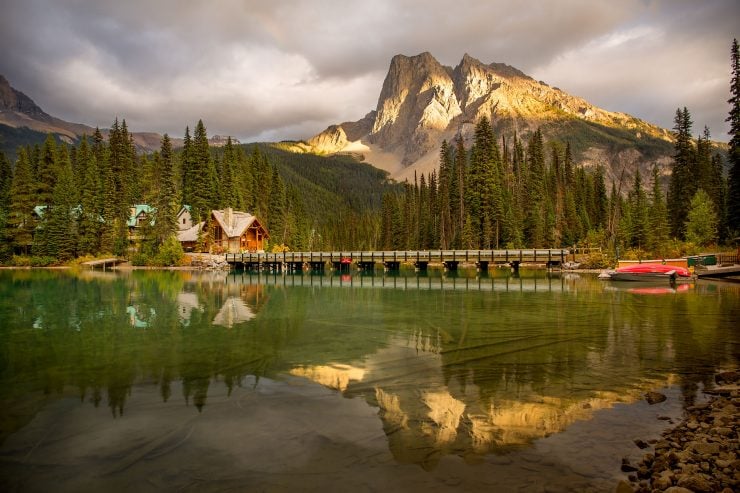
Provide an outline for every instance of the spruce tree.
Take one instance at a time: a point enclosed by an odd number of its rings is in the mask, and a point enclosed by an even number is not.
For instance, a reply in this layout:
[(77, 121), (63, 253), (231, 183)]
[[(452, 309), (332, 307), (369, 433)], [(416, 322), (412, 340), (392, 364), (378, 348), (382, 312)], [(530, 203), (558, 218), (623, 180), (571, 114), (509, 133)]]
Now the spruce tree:
[(286, 192), (284, 184), (280, 176), (276, 166), (272, 166), (272, 172), (271, 187), (269, 193), (269, 204), (268, 202), (269, 218), (267, 228), (270, 233), (272, 239), (271, 243), (280, 244), (284, 244), (286, 240), (285, 236), (286, 218)]
[(439, 205), (438, 209), (439, 217), (439, 226), (438, 230), (439, 242), (439, 247), (443, 249), (449, 248), (452, 230), (451, 203), (451, 191), (450, 189), (452, 182), (451, 172), (453, 168), (452, 153), (447, 141), (443, 140), (440, 150), (440, 164), (438, 190), (438, 197)]
[(243, 208), (243, 200), (241, 196), (241, 190), (237, 185), (236, 171), (237, 167), (236, 154), (230, 135), (226, 143), (221, 161), (219, 180), (219, 188), (221, 192), (221, 207), (230, 207), (238, 209)]
[(94, 151), (89, 151), (87, 137), (83, 136), (77, 156), (78, 166), (82, 175), (79, 189), (80, 199), (79, 224), (79, 242), (78, 246), (80, 254), (95, 254), (99, 252), (102, 212), (102, 198), (103, 192), (99, 169)]
[(594, 178), (594, 200), (592, 208), (591, 222), (594, 228), (602, 228), (606, 227), (608, 215), (608, 199), (604, 175), (603, 167), (599, 165), (596, 170)]
[(7, 214), (10, 202), (10, 193), (12, 182), (12, 167), (10, 162), (2, 151), (0, 151), (0, 214)]
[(650, 198), (650, 233), (648, 247), (653, 253), (657, 255), (669, 237), (670, 227), (669, 227), (667, 210), (663, 192), (660, 185), (660, 174), (657, 164), (652, 167), (652, 186)]
[(182, 193), (182, 199), (183, 205), (191, 205), (195, 187), (195, 167), (193, 159), (193, 146), (192, 139), (190, 135), (189, 127), (186, 127), (183, 142), (183, 148), (180, 154), (180, 186)]
[(12, 239), (8, 234), (7, 225), (10, 208), (10, 194), (12, 183), (12, 168), (10, 162), (2, 151), (0, 151), (0, 264), (10, 258), (12, 254)]
[(176, 189), (174, 163), (175, 159), (174, 154), (169, 136), (165, 133), (161, 140), (160, 151), (156, 158), (158, 181), (153, 201), (154, 215), (154, 239), (157, 246), (162, 245), (171, 236), (177, 232), (177, 215), (180, 206), (177, 196)]
[(16, 163), (10, 190), (10, 196), (9, 213), (7, 223), (9, 230), (9, 235), (18, 249), (22, 252), (28, 254), (33, 240), (33, 235), (36, 224), (33, 214), (33, 210), (36, 205), (37, 191), (36, 183), (32, 175), (32, 167), (27, 149), (19, 148), (17, 153), (18, 157)]
[(692, 197), (696, 189), (693, 172), (695, 171), (696, 155), (691, 140), (691, 128), (692, 124), (688, 110), (685, 106), (683, 110), (677, 109), (674, 121), (675, 150), (674, 159), (668, 194), (668, 206), (671, 229), (671, 234), (675, 237), (683, 237), (685, 229), (685, 219), (688, 212), (689, 197)]
[(77, 191), (70, 161), (66, 160), (59, 163), (59, 174), (54, 188), (52, 204), (47, 214), (46, 229), (47, 250), (48, 254), (64, 261), (75, 257), (77, 251), (78, 231), (77, 227), (78, 203)]
[(193, 216), (195, 220), (202, 221), (209, 215), (211, 209), (217, 208), (219, 203), (217, 179), (214, 162), (211, 157), (206, 128), (202, 120), (199, 120), (194, 131), (192, 150), (192, 185), (190, 203)]
[(249, 212), (253, 211), (253, 184), (251, 167), (251, 163), (244, 150), (240, 145), (235, 148), (235, 159), (236, 163), (235, 176), (235, 186), (238, 190), (237, 199), (237, 206), (239, 210), (243, 210)]
[(730, 83), (730, 92), (731, 96), (728, 102), (730, 106), (729, 114), (726, 121), (730, 122), (730, 136), (728, 157), (730, 169), (728, 179), (727, 206), (727, 226), (735, 235), (740, 234), (740, 56), (737, 39), (733, 39), (731, 51), (731, 65), (732, 75)]
[(484, 115), (476, 125), (474, 141), (471, 151), (468, 175), (466, 179), (466, 209), (471, 217), (473, 228), (474, 247), (489, 248), (496, 242), (496, 232), (500, 230), (500, 224), (503, 214), (501, 183), (501, 156), (492, 128), (488, 119)]
[(633, 186), (629, 199), (629, 209), (631, 221), (630, 225), (631, 229), (627, 232), (629, 236), (629, 246), (636, 247), (642, 249), (646, 248), (650, 241), (650, 212), (648, 209), (648, 204), (647, 197), (642, 186), (642, 181), (640, 172), (638, 167), (635, 174), (635, 178)]
[[(451, 186), (451, 203), (453, 222), (453, 227), (451, 244), (453, 248), (458, 248), (462, 247), (463, 241), (463, 230), (468, 220), (468, 214), (465, 203), (465, 191), (467, 187), (466, 181), (468, 164), (467, 154), (462, 137), (459, 133), (456, 137), (454, 157), (454, 172), (450, 174), (454, 177), (454, 182)], [(468, 236), (465, 240), (469, 240)]]
[(49, 206), (51, 203), (53, 190), (58, 172), (57, 167), (57, 148), (55, 138), (50, 132), (47, 136), (37, 162), (35, 164), (35, 168), (34, 177), (36, 185), (36, 205), (40, 205)]

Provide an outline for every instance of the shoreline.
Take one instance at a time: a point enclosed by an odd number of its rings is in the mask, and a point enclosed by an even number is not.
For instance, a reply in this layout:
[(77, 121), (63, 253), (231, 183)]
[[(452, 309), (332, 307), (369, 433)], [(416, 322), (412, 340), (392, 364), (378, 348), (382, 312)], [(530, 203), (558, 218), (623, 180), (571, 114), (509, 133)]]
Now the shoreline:
[(635, 444), (646, 451), (639, 463), (632, 465), (627, 458), (622, 459), (622, 471), (628, 473), (628, 478), (619, 482), (616, 488), (617, 493), (637, 492), (642, 493), (665, 491), (669, 493), (714, 492), (731, 493), (740, 489), (740, 373), (736, 370), (720, 373), (715, 376), (716, 388), (702, 391), (709, 396), (708, 401), (688, 407), (685, 411), (685, 417), (679, 424), (664, 431), (661, 439), (653, 439), (646, 442), (636, 439)]

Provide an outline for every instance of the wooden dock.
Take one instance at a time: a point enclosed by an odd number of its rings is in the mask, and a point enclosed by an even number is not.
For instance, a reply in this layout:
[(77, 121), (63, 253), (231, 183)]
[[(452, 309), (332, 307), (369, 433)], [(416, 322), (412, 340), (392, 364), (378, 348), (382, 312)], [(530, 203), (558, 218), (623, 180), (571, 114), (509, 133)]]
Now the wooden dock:
[(103, 259), (99, 259), (81, 263), (82, 266), (92, 268), (90, 269), (101, 268), (105, 271), (107, 267), (113, 267), (119, 263), (125, 262), (124, 260), (117, 258), (107, 258)]
[(735, 264), (733, 265), (725, 265), (697, 266), (695, 270), (696, 276), (700, 279), (722, 279), (740, 281), (740, 265)]
[(353, 264), (360, 270), (373, 270), (377, 264), (381, 264), (388, 270), (399, 270), (401, 263), (411, 263), (420, 270), (426, 270), (430, 263), (440, 263), (448, 270), (456, 270), (460, 263), (474, 264), (481, 270), (487, 270), (490, 264), (498, 265), (507, 264), (516, 269), (523, 263), (544, 264), (548, 267), (560, 266), (565, 262), (569, 253), (568, 249), (518, 249), (516, 250), (436, 250), (414, 251), (345, 251), (323, 252), (239, 253), (226, 254), (226, 261), (233, 267), (252, 270), (283, 271), (299, 271), (305, 267), (317, 271), (323, 271), (326, 265), (332, 265), (336, 270), (349, 271)]

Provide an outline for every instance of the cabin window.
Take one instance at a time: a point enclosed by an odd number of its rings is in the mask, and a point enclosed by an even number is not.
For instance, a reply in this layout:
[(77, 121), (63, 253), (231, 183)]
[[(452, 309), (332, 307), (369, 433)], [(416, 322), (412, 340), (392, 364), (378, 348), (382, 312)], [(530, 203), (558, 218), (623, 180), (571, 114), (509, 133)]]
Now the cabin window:
[(182, 224), (185, 224), (186, 223), (186, 219), (184, 217), (182, 220)]

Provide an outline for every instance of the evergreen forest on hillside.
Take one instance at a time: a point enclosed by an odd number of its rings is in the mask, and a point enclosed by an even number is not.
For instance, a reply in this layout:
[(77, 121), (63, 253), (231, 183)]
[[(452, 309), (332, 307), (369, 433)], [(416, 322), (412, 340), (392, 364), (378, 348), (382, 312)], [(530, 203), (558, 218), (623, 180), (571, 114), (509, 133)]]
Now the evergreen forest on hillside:
[[(444, 142), (440, 150), (439, 170), (402, 185), (392, 182), (384, 172), (346, 156), (326, 157), (288, 152), (279, 145), (264, 144), (209, 146), (206, 127), (200, 120), (192, 131), (186, 127), (183, 148), (175, 150), (165, 133), (158, 153), (137, 154), (125, 121), (114, 120), (107, 141), (99, 130), (71, 146), (48, 136), (42, 144), (17, 146), (15, 160), (0, 152), (0, 263), (18, 263), (20, 258), (30, 258), (40, 265), (105, 254), (140, 258), (159, 264), (173, 264), (182, 252), (175, 236), (177, 215), (183, 205), (190, 206), (194, 221), (208, 221), (211, 210), (230, 207), (255, 214), (270, 232), (270, 250), (377, 250), (476, 249), (535, 247), (592, 247), (614, 255), (665, 258), (690, 253), (734, 239), (740, 232), (740, 61), (737, 40), (733, 41), (730, 110), (729, 176), (725, 176), (723, 159), (712, 144), (707, 128), (695, 140), (689, 109), (677, 109), (674, 121), (674, 157), (668, 190), (663, 190), (657, 165), (647, 177), (637, 172), (632, 183), (606, 183), (602, 167), (586, 169), (574, 162), (571, 142), (545, 141), (539, 130), (527, 136), (495, 135), (492, 123), (485, 117), (478, 121), (469, 148), (459, 136), (452, 142)], [(149, 204), (153, 216), (133, 243), (127, 226), (134, 204)]]

